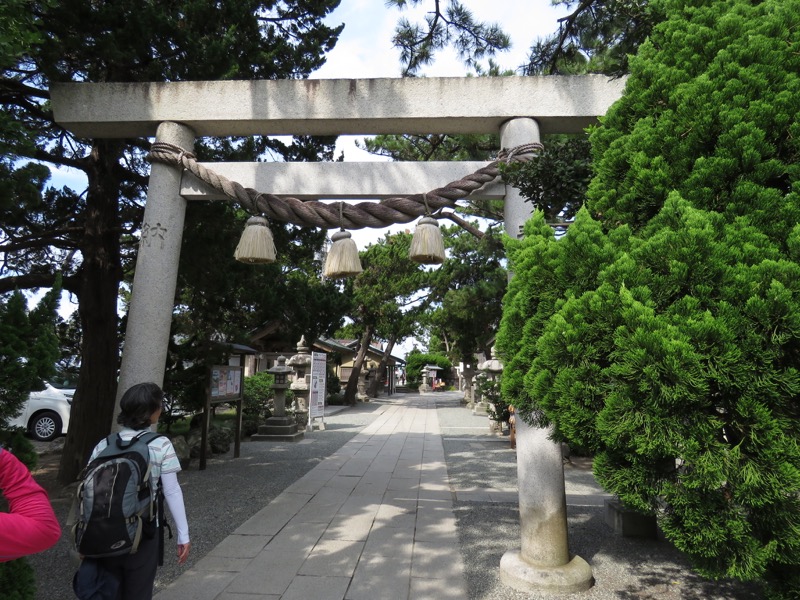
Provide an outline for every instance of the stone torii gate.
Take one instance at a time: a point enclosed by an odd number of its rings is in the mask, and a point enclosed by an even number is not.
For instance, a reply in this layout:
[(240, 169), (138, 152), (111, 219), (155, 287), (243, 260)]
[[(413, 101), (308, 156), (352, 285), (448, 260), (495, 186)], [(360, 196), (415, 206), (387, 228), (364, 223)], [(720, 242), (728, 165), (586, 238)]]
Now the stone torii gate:
[[(56, 122), (79, 137), (92, 138), (151, 137), (191, 153), (196, 137), (260, 135), (499, 134), (503, 149), (540, 142), (540, 133), (578, 133), (597, 120), (621, 94), (625, 80), (594, 76), (513, 77), (242, 81), (155, 83), (53, 84), (50, 97)], [(130, 386), (143, 381), (163, 382), (185, 212), (189, 200), (229, 199), (184, 170), (160, 163), (152, 164), (118, 386), (116, 414), (121, 395)], [(592, 583), (592, 570), (582, 558), (569, 555), (563, 469), (560, 445), (548, 440), (548, 432), (518, 424), (518, 475), (521, 534), (521, 550), (506, 553), (501, 562), (501, 578), (506, 584), (523, 591), (573, 592), (588, 589)], [(377, 199), (422, 194), (476, 171), (485, 163), (453, 162), (334, 163), (218, 163), (204, 166), (243, 186), (276, 195), (305, 199)], [(494, 181), (471, 193), (471, 197), (504, 199), (505, 231), (516, 238), (532, 212), (517, 190)]]

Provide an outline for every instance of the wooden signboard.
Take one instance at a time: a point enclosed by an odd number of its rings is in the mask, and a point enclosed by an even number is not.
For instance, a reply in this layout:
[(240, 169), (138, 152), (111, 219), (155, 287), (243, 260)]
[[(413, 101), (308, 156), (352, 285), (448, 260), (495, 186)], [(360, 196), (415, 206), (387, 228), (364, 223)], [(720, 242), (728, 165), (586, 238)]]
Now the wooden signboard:
[(243, 366), (220, 365), (211, 367), (204, 409), (201, 436), (201, 444), (199, 470), (204, 470), (206, 466), (206, 451), (210, 426), (211, 408), (213, 404), (228, 403), (235, 403), (236, 407), (234, 458), (238, 458), (240, 454), (240, 448), (242, 425), (243, 384)]

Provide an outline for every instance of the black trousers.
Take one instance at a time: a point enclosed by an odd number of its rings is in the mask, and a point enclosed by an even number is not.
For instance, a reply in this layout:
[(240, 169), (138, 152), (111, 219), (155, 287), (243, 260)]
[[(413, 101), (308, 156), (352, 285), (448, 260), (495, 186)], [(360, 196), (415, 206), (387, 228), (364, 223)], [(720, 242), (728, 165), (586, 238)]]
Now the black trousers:
[(159, 543), (158, 536), (154, 534), (152, 538), (142, 538), (137, 553), (122, 556), (99, 559), (100, 564), (120, 581), (120, 590), (116, 600), (151, 600), (153, 595), (153, 586), (158, 565)]

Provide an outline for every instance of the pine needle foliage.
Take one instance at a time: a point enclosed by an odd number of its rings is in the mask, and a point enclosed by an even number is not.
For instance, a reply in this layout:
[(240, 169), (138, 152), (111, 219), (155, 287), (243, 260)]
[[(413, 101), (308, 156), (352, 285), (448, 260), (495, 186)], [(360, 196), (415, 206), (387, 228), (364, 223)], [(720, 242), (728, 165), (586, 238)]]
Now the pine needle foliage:
[(591, 135), (595, 174), (589, 186), (586, 205), (565, 237), (556, 240), (539, 213), (526, 225), (525, 239), (508, 241), (511, 270), (515, 273), (507, 294), (498, 348), (508, 368), (502, 385), (524, 419), (552, 427), (554, 437), (593, 451), (597, 480), (630, 507), (655, 514), (667, 538), (690, 557), (699, 572), (709, 577), (763, 582), (768, 598), (798, 598), (800, 589), (800, 259), (800, 0), (667, 0), (662, 3), (666, 16), (632, 60), (626, 92)]

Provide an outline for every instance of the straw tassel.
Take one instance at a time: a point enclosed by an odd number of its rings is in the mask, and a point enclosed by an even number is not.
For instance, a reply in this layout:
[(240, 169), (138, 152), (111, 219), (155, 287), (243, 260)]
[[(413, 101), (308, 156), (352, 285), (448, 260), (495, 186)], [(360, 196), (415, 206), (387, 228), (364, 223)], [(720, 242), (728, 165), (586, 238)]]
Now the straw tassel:
[(414, 261), (421, 264), (442, 264), (445, 259), (445, 252), (442, 234), (439, 228), (438, 221), (430, 216), (426, 216), (421, 219), (417, 225), (411, 243), (409, 253), (409, 258)]
[(241, 262), (252, 264), (263, 263), (274, 263), (276, 259), (276, 250), (272, 234), (269, 228), (266, 218), (258, 216), (252, 216), (247, 221), (244, 231), (235, 251), (235, 259)]
[(350, 232), (342, 230), (332, 236), (332, 245), (327, 256), (324, 268), (324, 276), (330, 278), (343, 278), (357, 275), (363, 271), (360, 261), (356, 244), (351, 238)]

